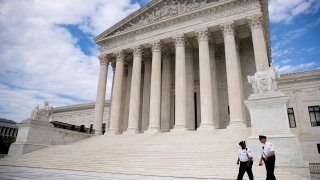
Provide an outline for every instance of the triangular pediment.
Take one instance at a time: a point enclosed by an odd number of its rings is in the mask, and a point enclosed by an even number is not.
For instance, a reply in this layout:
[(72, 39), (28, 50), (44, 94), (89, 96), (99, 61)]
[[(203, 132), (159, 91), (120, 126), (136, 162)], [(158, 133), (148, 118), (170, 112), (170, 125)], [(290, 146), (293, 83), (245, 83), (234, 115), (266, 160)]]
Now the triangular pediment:
[(197, 10), (201, 8), (212, 4), (213, 3), (224, 2), (229, 0), (154, 0), (149, 3), (143, 7), (133, 13), (122, 20), (93, 39), (98, 42), (110, 36), (124, 32), (132, 30), (148, 25), (155, 23), (159, 21), (186, 13)]

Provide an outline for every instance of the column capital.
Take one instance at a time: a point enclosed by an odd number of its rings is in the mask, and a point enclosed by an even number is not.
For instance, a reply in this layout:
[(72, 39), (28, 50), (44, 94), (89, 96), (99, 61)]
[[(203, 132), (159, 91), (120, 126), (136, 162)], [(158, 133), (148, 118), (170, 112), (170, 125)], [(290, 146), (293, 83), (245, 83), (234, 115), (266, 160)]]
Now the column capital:
[(172, 36), (172, 38), (176, 47), (179, 46), (184, 46), (185, 45), (185, 41), (184, 34), (176, 34)]
[(210, 34), (208, 32), (208, 28), (206, 27), (202, 27), (204, 28), (200, 28), (196, 30), (195, 31), (198, 41), (208, 41), (209, 39)]
[(101, 54), (98, 56), (99, 62), (100, 60), (100, 65), (108, 65), (110, 60), (110, 56), (105, 54)]
[(257, 14), (252, 16), (247, 17), (248, 24), (251, 29), (251, 30), (257, 28), (262, 28), (263, 16), (261, 14)]
[(142, 49), (140, 45), (138, 46), (136, 46), (131, 48), (133, 51), (133, 57), (138, 57), (136, 56), (141, 57), (142, 55)]
[(230, 35), (234, 35), (234, 22), (232, 21), (227, 21), (227, 22), (220, 24), (220, 28), (224, 36)]
[(152, 46), (152, 52), (158, 51), (159, 53), (161, 50), (161, 44), (160, 40), (156, 41), (150, 43)]
[(122, 50), (115, 52), (116, 56), (116, 61), (124, 61), (125, 55), (124, 51)]

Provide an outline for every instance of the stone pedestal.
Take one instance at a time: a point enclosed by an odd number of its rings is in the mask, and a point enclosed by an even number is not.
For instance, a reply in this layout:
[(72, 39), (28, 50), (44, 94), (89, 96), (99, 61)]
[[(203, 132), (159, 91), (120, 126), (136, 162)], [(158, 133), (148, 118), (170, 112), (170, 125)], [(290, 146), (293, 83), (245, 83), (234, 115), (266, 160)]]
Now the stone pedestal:
[(11, 144), (8, 155), (11, 156), (16, 156), (24, 154), (44, 148), (54, 145), (66, 144), (75, 142), (88, 137), (92, 136), (91, 134), (87, 134), (63, 129), (55, 128), (47, 121), (43, 121), (36, 119), (29, 118), (29, 119), (22, 121), (19, 125), (19, 129), (16, 141), (15, 143)]
[(47, 147), (51, 145), (50, 142), (51, 137), (47, 137), (47, 136), (51, 136), (45, 132), (52, 126), (50, 123), (42, 121), (38, 121), (30, 119), (26, 120), (19, 124), (19, 129), (17, 137), (16, 142), (11, 145), (9, 151), (8, 155), (11, 156), (21, 155), (27, 153), (40, 149)]
[(269, 141), (275, 145), (276, 162), (276, 166), (281, 167), (281, 169), (286, 169), (293, 172), (303, 175), (309, 174), (309, 167), (308, 163), (303, 160), (302, 153), (300, 147), (298, 138), (290, 131), (289, 122), (287, 114), (287, 105), (290, 97), (284, 95), (281, 91), (272, 91), (270, 92), (254, 94), (249, 96), (248, 100), (244, 101), (249, 110), (251, 118), (252, 132), (251, 136), (247, 140), (248, 147), (254, 148), (252, 149), (257, 152), (258, 156), (255, 161), (258, 161), (261, 155), (260, 153), (262, 144), (260, 144), (258, 137), (259, 134), (266, 135), (267, 137), (267, 141)]

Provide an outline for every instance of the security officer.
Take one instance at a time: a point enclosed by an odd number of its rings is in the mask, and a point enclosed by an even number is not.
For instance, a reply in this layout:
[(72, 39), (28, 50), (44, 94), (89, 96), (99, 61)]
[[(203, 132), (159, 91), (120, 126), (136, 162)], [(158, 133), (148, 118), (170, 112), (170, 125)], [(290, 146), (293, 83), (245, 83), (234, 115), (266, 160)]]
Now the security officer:
[(260, 163), (259, 161), (259, 166), (262, 166), (264, 161), (266, 169), (266, 172), (267, 170), (266, 177), (267, 175), (266, 180), (276, 180), (274, 173), (275, 161), (275, 148), (273, 144), (267, 141), (267, 137), (263, 135), (259, 135), (259, 139), (262, 144), (261, 154)]
[(238, 175), (237, 180), (242, 180), (243, 178), (244, 173), (247, 172), (249, 179), (251, 180), (255, 179), (253, 178), (252, 167), (253, 160), (252, 157), (252, 153), (250, 149), (248, 148), (246, 148), (246, 144), (245, 141), (241, 141), (239, 144), (241, 147), (238, 152), (238, 158), (237, 162), (238, 166), (240, 161), (240, 164), (239, 171)]

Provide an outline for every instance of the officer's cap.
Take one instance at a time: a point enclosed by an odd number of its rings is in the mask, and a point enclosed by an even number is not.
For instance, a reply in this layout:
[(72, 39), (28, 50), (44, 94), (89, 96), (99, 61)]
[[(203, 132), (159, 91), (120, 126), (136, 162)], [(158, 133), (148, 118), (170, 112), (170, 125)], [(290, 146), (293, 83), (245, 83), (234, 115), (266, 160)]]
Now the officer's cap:
[(246, 144), (245, 141), (240, 141), (239, 143), (240, 147), (241, 145), (245, 145)]
[(266, 139), (266, 136), (264, 135), (259, 135), (259, 140), (264, 139)]

